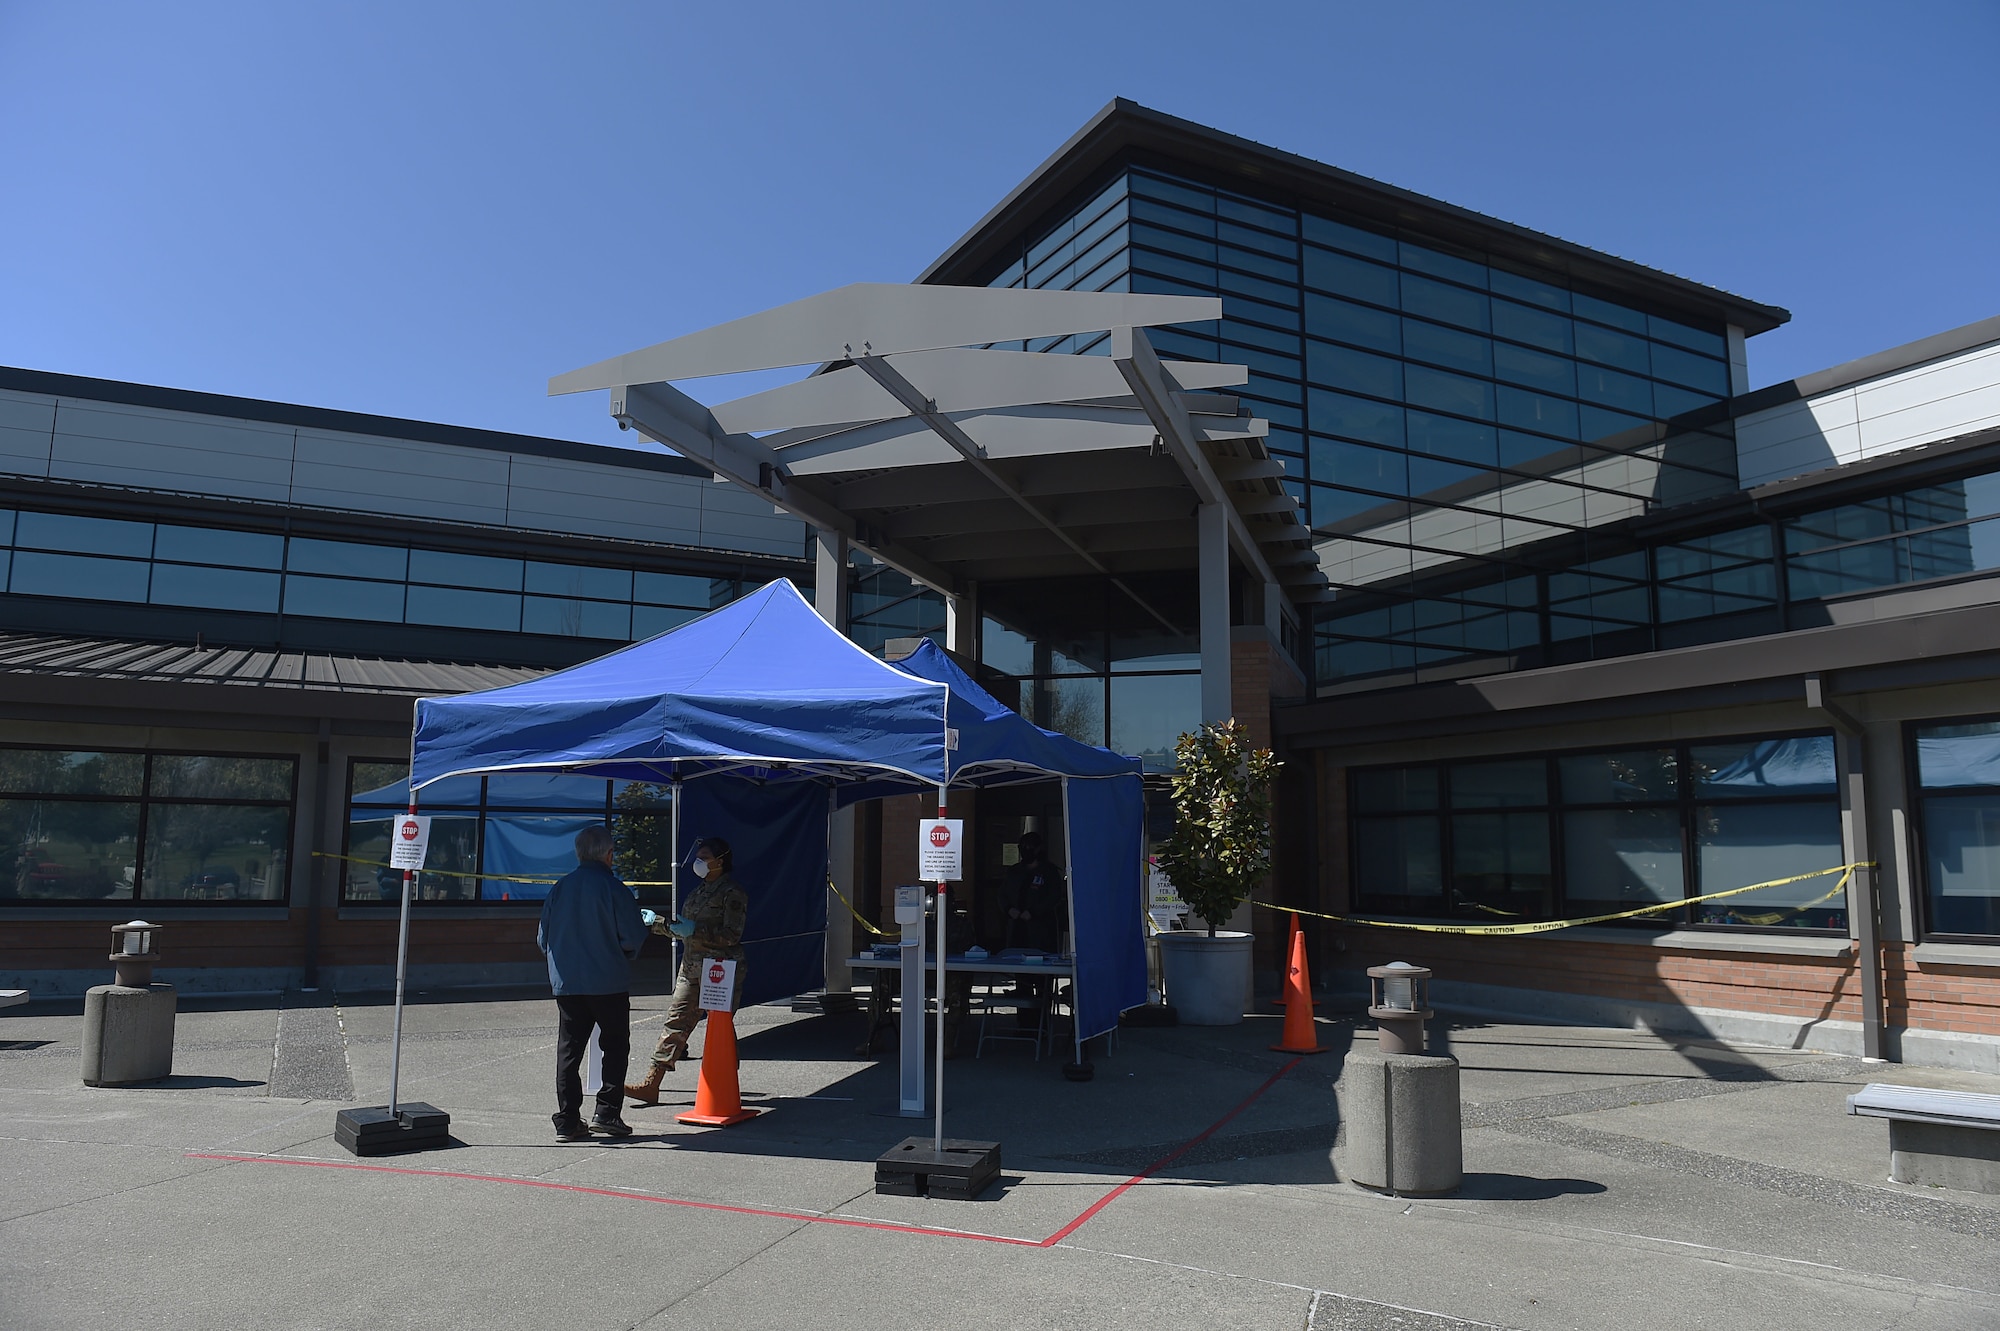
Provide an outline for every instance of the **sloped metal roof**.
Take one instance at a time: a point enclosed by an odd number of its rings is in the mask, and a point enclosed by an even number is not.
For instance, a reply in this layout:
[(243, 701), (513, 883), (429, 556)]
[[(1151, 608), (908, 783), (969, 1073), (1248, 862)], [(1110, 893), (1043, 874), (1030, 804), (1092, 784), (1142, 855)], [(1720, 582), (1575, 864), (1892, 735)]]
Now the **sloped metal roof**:
[(0, 674), (201, 684), (411, 696), (461, 693), (520, 682), (549, 672), (539, 668), (477, 665), (53, 635), (0, 634)]

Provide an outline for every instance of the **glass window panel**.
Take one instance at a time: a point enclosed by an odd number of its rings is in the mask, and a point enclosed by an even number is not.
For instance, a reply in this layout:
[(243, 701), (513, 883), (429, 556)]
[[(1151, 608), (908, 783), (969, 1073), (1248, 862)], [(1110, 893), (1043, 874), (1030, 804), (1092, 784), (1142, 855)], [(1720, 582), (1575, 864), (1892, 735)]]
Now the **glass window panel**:
[(1127, 188), (1134, 195), (1163, 200), (1203, 213), (1212, 213), (1214, 206), (1214, 193), (1205, 188), (1167, 180), (1148, 174), (1133, 172), (1127, 176)]
[(1355, 823), (1357, 886), (1364, 902), (1395, 911), (1405, 898), (1429, 898), (1433, 901), (1414, 903), (1416, 909), (1426, 912), (1442, 908), (1443, 881), (1440, 852), (1441, 839), (1436, 818), (1362, 818)]
[(1494, 386), (1490, 383), (1419, 365), (1409, 365), (1405, 374), (1405, 398), (1410, 404), (1490, 420), (1494, 419)]
[(291, 800), (296, 762), (289, 758), (156, 754), (152, 755), (149, 796), (156, 798)]
[(1128, 229), (1128, 243), (1209, 264), (1215, 263), (1218, 247), (1213, 239), (1188, 235), (1162, 227), (1135, 222)]
[(153, 526), (148, 523), (25, 511), (19, 513), (15, 542), (20, 547), (46, 550), (145, 558), (152, 554)]
[(1212, 264), (1204, 264), (1134, 246), (1129, 252), (1131, 265), (1136, 269), (1183, 281), (1203, 290), (1212, 295), (1217, 285), (1216, 270)]
[(1404, 442), (1403, 408), (1326, 390), (1315, 388), (1308, 391), (1308, 406), (1312, 429), (1378, 443), (1400, 445)]
[(1923, 832), (1929, 931), (1942, 934), (2000, 935), (2000, 796), (1984, 794), (1927, 798), (1922, 801)]
[(286, 614), (397, 623), (403, 620), (404, 586), (400, 583), (369, 582), (288, 574), (285, 581), (284, 610)]
[(1348, 790), (1356, 808), (1363, 813), (1405, 813), (1438, 807), (1438, 769), (1434, 767), (1366, 767), (1348, 771)]
[(143, 792), (144, 754), (26, 748), (0, 748), (0, 790), (12, 793), (86, 795), (138, 795)]
[(1572, 293), (1572, 310), (1579, 316), (1618, 328), (1642, 334), (1647, 331), (1646, 315), (1617, 304), (1579, 293)]
[(522, 586), (524, 561), (412, 548), (409, 557), (409, 577), (412, 581), (443, 584), (449, 586), (519, 592)]
[(603, 600), (623, 601), (631, 599), (634, 577), (630, 570), (548, 562), (529, 561), (526, 566), (526, 591), (562, 597), (579, 597)]
[(1493, 427), (1413, 410), (1408, 413), (1409, 447), (1431, 455), (1489, 468), (1497, 463), (1496, 435)]
[(147, 811), (143, 880), (143, 896), (155, 900), (275, 901), (285, 899), (290, 809), (264, 806), (152, 804)]
[(519, 809), (585, 811), (601, 811), (607, 802), (608, 784), (604, 778), (542, 772), (495, 773), (487, 778), (485, 801), (487, 806)]
[[(1685, 868), (1679, 810), (1674, 807), (1569, 811), (1563, 816), (1565, 851), (1565, 898), (1570, 908), (1594, 912), (1627, 909), (1653, 902), (1678, 901), (1685, 897)], [(1673, 917), (1666, 912), (1641, 919), (1665, 922)]]
[(1487, 286), (1488, 270), (1483, 263), (1431, 250), (1404, 242), (1399, 245), (1399, 261), (1402, 267), (1482, 289)]
[(1395, 360), (1347, 348), (1309, 340), (1307, 344), (1308, 376), (1317, 382), (1374, 396), (1396, 400), (1402, 397), (1402, 364)]
[(1894, 541), (1884, 541), (1872, 544), (1819, 552), (1790, 559), (1788, 576), (1791, 599), (1795, 601), (1834, 596), (1894, 584), (1902, 579)]
[[(1570, 292), (1559, 287), (1494, 267), (1489, 273), (1489, 288), (1496, 294), (1566, 314), (1570, 312)], [(1499, 317), (1497, 305), (1495, 315), (1497, 321)]]
[(1564, 398), (1551, 398), (1546, 394), (1533, 394), (1524, 388), (1509, 388), (1503, 384), (1495, 391), (1501, 426), (1515, 426), (1521, 430), (1534, 430), (1569, 440), (1577, 439), (1580, 428), (1575, 404)]
[(1707, 797), (1769, 795), (1835, 794), (1836, 788), (1835, 751), (1831, 734), (1691, 747), (1690, 757), (1697, 795)]
[[(434, 816), (424, 872), (417, 878), (417, 901), (474, 900), (477, 896), (477, 879), (470, 876), (476, 871), (480, 826), (478, 815)], [(364, 817), (359, 810), (348, 826), (347, 854), (352, 858), (343, 865), (343, 899), (353, 904), (392, 904), (401, 900), (402, 874), (388, 867), (390, 819), (386, 817)]]
[(1394, 308), (1398, 303), (1398, 278), (1395, 270), (1362, 260), (1308, 246), (1303, 253), (1303, 271), (1305, 284), (1328, 292)]
[[(1254, 219), (1257, 227), (1270, 227), (1282, 234), (1276, 234), (1228, 221), (1218, 222), (1218, 238), (1237, 247), (1258, 251), (1271, 256), (1292, 261), (1291, 272), (1295, 281), (1297, 246), (1289, 220), (1261, 213)], [(1229, 216), (1230, 208), (1222, 205), (1218, 211), (1223, 216)]]
[(8, 858), (7, 872), (0, 879), (0, 897), (20, 901), (129, 900), (135, 896), (140, 807), (138, 803), (0, 799), (0, 844)]
[[(1554, 898), (1548, 815), (1535, 813), (1455, 814), (1451, 820), (1452, 850), (1452, 887), (1459, 906), (1471, 913), (1532, 919), (1547, 918)], [(1458, 782), (1454, 774), (1454, 797)]]
[(0, 509), (0, 544), (11, 544), (13, 539), (16, 515), (13, 509)]
[[(1333, 488), (1316, 484), (1312, 488), (1310, 507), (1311, 522), (1318, 528), (1330, 528), (1396, 500), (1386, 499), (1380, 494), (1368, 494), (1345, 488)], [(1396, 463), (1393, 475), (1384, 479), (1381, 486), (1389, 493), (1398, 496), (1407, 494), (1406, 463)]]
[(1401, 319), (1394, 314), (1330, 297), (1308, 294), (1306, 298), (1306, 332), (1394, 354), (1401, 352)]
[(1654, 344), (1650, 357), (1651, 372), (1660, 378), (1721, 397), (1729, 394), (1728, 368), (1724, 361), (1694, 354), (1672, 347)]
[(410, 623), (516, 632), (521, 628), (522, 598), (514, 594), (413, 585), (409, 587), (405, 619)]
[(1569, 359), (1503, 343), (1492, 346), (1494, 372), (1497, 377), (1512, 383), (1570, 396), (1576, 393), (1575, 363)]
[(528, 596), (523, 603), (522, 631), (528, 633), (625, 641), (631, 634), (632, 609), (628, 604), (580, 599)]
[(1390, 263), (1397, 260), (1397, 242), (1385, 236), (1306, 213), (1300, 216), (1302, 232), (1307, 240)]
[(1405, 352), (1409, 357), (1484, 376), (1493, 374), (1492, 344), (1484, 337), (1413, 319), (1404, 319), (1403, 335)]
[(1483, 294), (1411, 274), (1405, 274), (1401, 281), (1402, 309), (1407, 312), (1442, 322), (1482, 331), (1489, 329), (1488, 298)]
[(725, 596), (720, 603), (713, 599), (714, 584), (719, 581), (705, 576), (648, 572), (642, 571), (635, 575), (633, 599), (647, 603), (695, 607), (705, 610), (732, 598)]
[(989, 616), (982, 621), (980, 649), (982, 663), (993, 669), (1012, 675), (1028, 675), (1034, 672), (1035, 645), (1030, 638)]
[(671, 903), (672, 889), (667, 885), (673, 876), (675, 853), (672, 843), (671, 787), (665, 783), (629, 782), (614, 782), (614, 812), (611, 820), (615, 849), (614, 867), (625, 882), (635, 888), (641, 903)]
[(154, 557), (158, 559), (217, 565), (242, 569), (282, 569), (284, 541), (281, 535), (159, 524), (155, 536)]
[(1647, 333), (1654, 339), (1674, 343), (1682, 347), (1719, 359), (1727, 359), (1727, 345), (1725, 336), (1720, 333), (1701, 330), (1648, 314), (1646, 318)]
[(1785, 522), (1786, 546), (1788, 552), (1800, 552), (1831, 544), (1864, 540), (1890, 534), (1897, 526), (1889, 501), (1882, 499), (1825, 510), (1790, 519)]
[[(1217, 261), (1222, 267), (1260, 278), (1263, 285), (1232, 288), (1244, 290), (1249, 294), (1262, 294), (1264, 298), (1290, 304), (1297, 304), (1296, 288), (1299, 280), (1297, 265), (1258, 251), (1223, 245), (1218, 248)], [(1271, 283), (1281, 284), (1282, 290), (1272, 287)]]
[(1989, 516), (2000, 512), (2000, 471), (1949, 483), (1940, 489), (1957, 491), (1963, 495), (1963, 511), (1967, 517)]
[[(356, 760), (350, 763), (350, 786), (352, 803), (399, 808), (406, 804), (408, 790), (409, 764), (405, 762), (376, 762)], [(472, 779), (473, 802), (477, 801), (477, 779)], [(431, 802), (430, 792), (426, 792), (425, 801)]]
[(1243, 343), (1288, 355), (1296, 363), (1299, 341), (1296, 330), (1279, 330), (1231, 319), (1221, 320), (1221, 336), (1227, 342)]
[(1714, 405), (1720, 399), (1708, 395), (1678, 388), (1656, 381), (1652, 385), (1653, 415), (1665, 419)]
[(151, 565), (143, 561), (19, 551), (14, 554), (10, 585), (13, 593), (96, 600), (145, 602)]
[(1141, 758), (1147, 773), (1176, 771), (1174, 748), (1180, 734), (1198, 730), (1201, 719), (1201, 683), (1199, 674), (1143, 676), (1115, 675), (1110, 682), (1110, 747), (1117, 753)]
[(1095, 675), (1040, 679), (1032, 682), (1031, 691), (1034, 724), (1092, 745), (1103, 745), (1106, 741), (1105, 731), (1104, 678)]
[(1580, 436), (1586, 441), (1600, 441), (1643, 427), (1650, 428), (1652, 423), (1647, 418), (1625, 414), (1590, 404), (1583, 404), (1578, 409)]
[(1413, 454), (1410, 458), (1410, 487), (1412, 496), (1435, 496), (1451, 487), (1476, 482), (1482, 483), (1483, 488), (1491, 488), (1496, 476), (1492, 471), (1474, 466)]
[(1450, 783), (1452, 806), (1456, 808), (1530, 806), (1548, 804), (1546, 764), (1540, 758), (1456, 764), (1451, 767)]
[[(1408, 494), (1407, 454), (1314, 437), (1311, 441), (1310, 474), (1315, 481), (1376, 491), (1392, 495)], [(1373, 507), (1383, 501), (1378, 497), (1370, 496), (1359, 502), (1358, 508)], [(1321, 496), (1315, 495), (1315, 511), (1324, 522), (1328, 515), (1320, 513)]]
[[(1500, 466), (1526, 468), (1533, 464), (1544, 464), (1559, 452), (1574, 447), (1551, 439), (1502, 428), (1498, 433)], [(1503, 410), (1505, 405), (1504, 388), (1501, 392)]]
[(1575, 325), (1576, 354), (1582, 359), (1632, 371), (1644, 375), (1650, 372), (1649, 345), (1644, 339), (1585, 323)]
[(275, 572), (161, 563), (153, 567), (149, 599), (155, 604), (203, 607), (250, 612), (275, 613), (280, 605), (281, 575)]
[(1571, 354), (1574, 350), (1573, 324), (1569, 318), (1550, 312), (1496, 299), (1492, 301), (1493, 332), (1498, 336), (1562, 354)]
[(1926, 788), (1946, 788), (1976, 786), (2000, 786), (2000, 721), (1977, 722), (1924, 727), (1917, 730), (1917, 761), (1919, 784)]
[(1290, 235), (1296, 230), (1295, 215), (1288, 210), (1281, 210), (1259, 202), (1218, 191), (1215, 204), (1218, 216)]
[(1671, 801), (1677, 798), (1677, 757), (1674, 749), (1664, 748), (1569, 756), (1558, 759), (1563, 800), (1569, 803), (1595, 804), (1608, 803), (1626, 804), (1653, 801)]
[(407, 575), (408, 551), (403, 548), (293, 537), (289, 542), (288, 569), (301, 572), (401, 581)]
[[(1697, 806), (1695, 812), (1700, 894), (1705, 894), (1837, 867), (1844, 862), (1838, 806), (1832, 799), (1812, 802)], [(1694, 906), (1695, 917), (1700, 923), (1779, 927), (1839, 928), (1845, 924), (1845, 898), (1838, 888), (1838, 875), (1827, 875)]]
[(1577, 366), (1580, 395), (1585, 401), (1622, 410), (1642, 417), (1650, 414), (1653, 408), (1652, 384), (1645, 379), (1590, 365)]

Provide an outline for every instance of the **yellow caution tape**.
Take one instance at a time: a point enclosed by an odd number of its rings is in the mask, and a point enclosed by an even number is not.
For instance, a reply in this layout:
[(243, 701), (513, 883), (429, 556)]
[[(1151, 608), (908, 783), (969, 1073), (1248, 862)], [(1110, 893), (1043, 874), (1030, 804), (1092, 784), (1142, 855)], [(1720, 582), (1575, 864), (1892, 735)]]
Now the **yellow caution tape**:
[(829, 876), (827, 884), (828, 888), (849, 911), (852, 916), (865, 930), (878, 937), (888, 939), (901, 939), (900, 930), (892, 933), (879, 927), (864, 917), (840, 891)]
[(1863, 861), (1736, 888), (1618, 912), (1573, 919), (1503, 925), (1422, 924), (1332, 914), (1252, 899), (1251, 904), (1281, 912), (1290, 912), (1345, 924), (1436, 933), (1482, 936), (1500, 936), (1537, 933), (1656, 914), (1701, 902), (1724, 899), (1838, 873), (1843, 875), (1832, 890), (1808, 905), (1785, 910), (1805, 910), (1844, 892), (1856, 868), (1876, 866), (1874, 861)]

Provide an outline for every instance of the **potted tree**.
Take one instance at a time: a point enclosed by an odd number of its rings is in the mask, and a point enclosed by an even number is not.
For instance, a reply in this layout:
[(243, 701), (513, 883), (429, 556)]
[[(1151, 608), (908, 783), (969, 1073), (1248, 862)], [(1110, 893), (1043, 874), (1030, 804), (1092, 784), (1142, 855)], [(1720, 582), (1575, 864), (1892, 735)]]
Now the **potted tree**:
[(1269, 871), (1271, 858), (1270, 785), (1277, 763), (1271, 750), (1252, 747), (1243, 727), (1233, 719), (1181, 735), (1175, 748), (1179, 771), (1171, 783), (1177, 824), (1158, 855), (1160, 865), (1191, 913), (1206, 923), (1206, 929), (1164, 933), (1158, 939), (1167, 997), (1184, 1025), (1230, 1025), (1242, 1022), (1252, 966), (1252, 934), (1225, 928), (1240, 903)]

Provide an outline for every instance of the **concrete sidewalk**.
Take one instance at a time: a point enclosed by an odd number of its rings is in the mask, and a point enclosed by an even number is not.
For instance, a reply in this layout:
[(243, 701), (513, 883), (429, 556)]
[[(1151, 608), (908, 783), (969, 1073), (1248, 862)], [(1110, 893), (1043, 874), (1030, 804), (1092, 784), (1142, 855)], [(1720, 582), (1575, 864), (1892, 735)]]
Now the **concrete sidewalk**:
[[(406, 1013), (404, 1092), (453, 1114), (452, 1150), (358, 1162), (330, 1140), (336, 1107), (385, 1099), (391, 1013), (383, 995), (183, 999), (175, 1078), (149, 1089), (85, 1089), (78, 1080), (80, 1005), (40, 1004), (0, 1017), (0, 1319), (6, 1328), (148, 1327), (811, 1328), (1520, 1328), (1993, 1328), (2000, 1325), (2000, 1198), (1890, 1184), (1885, 1124), (1846, 1117), (1842, 1098), (1865, 1080), (2000, 1092), (2000, 1078), (1575, 1027), (1440, 1023), (1437, 1040), (1464, 1063), (1466, 1188), (1448, 1200), (1388, 1200), (1345, 1182), (1336, 1104), (1343, 1051), (1372, 1034), (1348, 1015), (1321, 1019), (1326, 1055), (1298, 1060), (1269, 1051), (1279, 1018), (1261, 1014), (1230, 1030), (1128, 1030), (1084, 1085), (1014, 1044), (947, 1066), (948, 1132), (1004, 1143), (1004, 1184), (973, 1203), (877, 1197), (871, 1162), (913, 1126), (878, 1113), (894, 1100), (893, 1068), (856, 1055), (863, 1019), (756, 1008), (739, 1015), (746, 1101), (770, 1112), (728, 1131), (681, 1128), (672, 1116), (691, 1102), (698, 1064), (676, 1070), (660, 1108), (627, 1110), (635, 1138), (565, 1146), (552, 1140), (553, 1005), (544, 995), (422, 995)], [(635, 999), (635, 1045), (646, 1048), (665, 1000)], [(1129, 1190), (1120, 1185), (1178, 1150), (1172, 1162)]]

